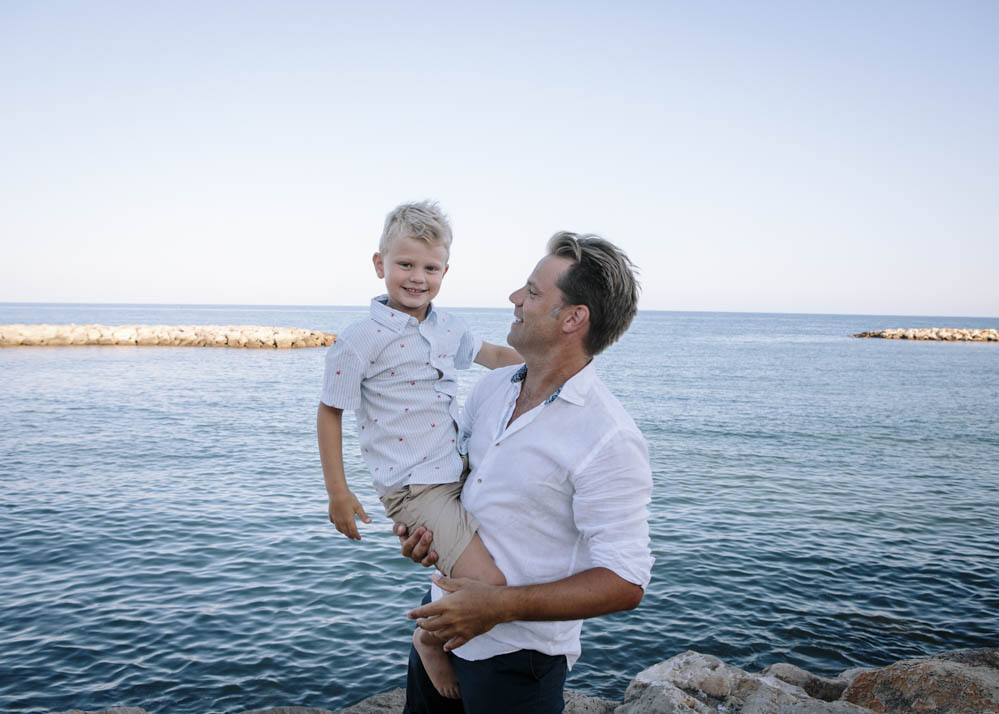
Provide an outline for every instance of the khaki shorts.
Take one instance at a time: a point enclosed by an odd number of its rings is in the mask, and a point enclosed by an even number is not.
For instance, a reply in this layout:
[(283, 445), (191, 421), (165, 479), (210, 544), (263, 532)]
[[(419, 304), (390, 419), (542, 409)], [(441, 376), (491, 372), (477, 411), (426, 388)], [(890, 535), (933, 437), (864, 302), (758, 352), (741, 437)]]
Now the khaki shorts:
[(389, 493), (380, 499), (385, 507), (386, 515), (395, 522), (403, 522), (411, 532), (420, 525), (426, 526), (433, 534), (432, 548), (438, 553), (437, 567), (449, 577), (454, 564), (470, 543), (479, 526), (478, 521), (462, 507), (459, 497), (465, 480), (456, 482), (443, 484), (413, 484)]

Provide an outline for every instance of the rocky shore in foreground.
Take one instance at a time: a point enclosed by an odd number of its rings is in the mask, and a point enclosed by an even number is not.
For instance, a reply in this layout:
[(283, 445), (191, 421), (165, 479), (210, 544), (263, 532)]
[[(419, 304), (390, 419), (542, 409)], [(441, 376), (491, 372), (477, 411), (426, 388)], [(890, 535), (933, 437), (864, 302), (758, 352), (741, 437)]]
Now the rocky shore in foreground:
[(29, 346), (121, 345), (144, 346), (194, 346), (278, 349), (328, 346), (336, 339), (334, 334), (298, 328), (245, 325), (181, 325), (177, 326), (157, 325), (131, 325), (111, 326), (95, 324), (81, 325), (36, 325), (13, 324), (0, 326), (0, 347)]
[[(566, 714), (817, 714), (999, 714), (999, 648), (958, 649), (927, 657), (903, 660), (882, 668), (853, 668), (831, 678), (816, 676), (791, 664), (774, 664), (758, 673), (749, 673), (709, 655), (689, 651), (645, 669), (633, 678), (620, 702), (587, 696), (571, 691), (566, 692)], [(406, 698), (401, 688), (368, 698), (339, 712), (319, 708), (293, 707), (247, 710), (241, 714), (400, 714)], [(148, 714), (144, 709), (123, 707), (92, 712), (71, 709), (61, 714)]]
[(999, 342), (999, 330), (993, 329), (934, 328), (889, 329), (864, 332), (852, 335), (858, 338), (875, 338), (924, 341)]

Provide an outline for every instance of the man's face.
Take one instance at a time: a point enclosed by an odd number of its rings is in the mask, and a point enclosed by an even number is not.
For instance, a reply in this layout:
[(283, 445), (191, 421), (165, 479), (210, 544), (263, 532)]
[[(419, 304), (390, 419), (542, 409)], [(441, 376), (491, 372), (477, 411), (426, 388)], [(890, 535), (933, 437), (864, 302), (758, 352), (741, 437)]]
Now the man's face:
[(561, 329), (560, 310), (564, 305), (564, 297), (557, 285), (558, 279), (572, 263), (569, 259), (548, 255), (539, 262), (524, 286), (512, 293), (509, 298), (514, 305), (514, 320), (507, 338), (508, 343), (523, 355), (550, 349), (556, 342)]
[(373, 257), (376, 274), (384, 280), (389, 297), (388, 306), (422, 320), (426, 315), (427, 307), (432, 299), (438, 294), (442, 280), (448, 269), (447, 260), (447, 249), (442, 245), (431, 245), (422, 240), (405, 237), (393, 240), (385, 254), (376, 253)]

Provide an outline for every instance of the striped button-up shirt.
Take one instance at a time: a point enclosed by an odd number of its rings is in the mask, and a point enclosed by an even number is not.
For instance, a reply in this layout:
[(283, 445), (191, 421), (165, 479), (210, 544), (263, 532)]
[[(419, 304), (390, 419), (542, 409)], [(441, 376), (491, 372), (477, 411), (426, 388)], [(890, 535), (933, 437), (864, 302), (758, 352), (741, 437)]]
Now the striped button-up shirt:
[(385, 294), (372, 300), (369, 317), (344, 329), (327, 351), (321, 401), (331, 407), (356, 410), (359, 443), (379, 497), (405, 485), (447, 483), (459, 480), (463, 464), (456, 449), (457, 391), (457, 369), (469, 368), (482, 345), (481, 340), (475, 338), (462, 318), (430, 307), (427, 317), (421, 323), (408, 314), (389, 308)]

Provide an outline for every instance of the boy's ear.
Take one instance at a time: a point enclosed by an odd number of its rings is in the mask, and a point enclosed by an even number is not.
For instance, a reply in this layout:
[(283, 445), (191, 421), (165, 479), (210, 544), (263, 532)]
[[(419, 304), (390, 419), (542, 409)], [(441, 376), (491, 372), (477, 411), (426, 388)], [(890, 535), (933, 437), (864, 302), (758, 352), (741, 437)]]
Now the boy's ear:
[(377, 277), (383, 280), (385, 276), (384, 271), (384, 266), (382, 256), (377, 252), (373, 254), (373, 263)]
[(441, 274), (442, 277), (447, 274), (447, 273), (449, 269), (449, 264), (446, 263)]

